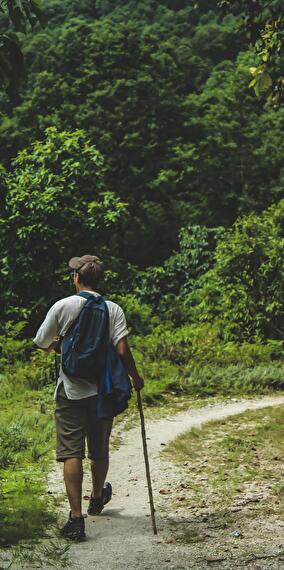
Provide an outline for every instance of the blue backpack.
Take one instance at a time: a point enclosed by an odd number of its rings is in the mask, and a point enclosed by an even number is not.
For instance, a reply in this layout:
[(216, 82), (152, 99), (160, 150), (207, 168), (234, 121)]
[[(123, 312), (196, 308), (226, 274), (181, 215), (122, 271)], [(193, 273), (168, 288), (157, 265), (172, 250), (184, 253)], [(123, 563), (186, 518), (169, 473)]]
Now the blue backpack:
[(78, 295), (87, 299), (82, 308), (78, 316), (69, 328), (62, 340), (61, 348), (62, 360), (62, 370), (68, 376), (72, 376), (80, 378), (98, 380), (105, 369), (106, 358), (109, 335), (109, 315), (107, 306), (105, 300), (100, 296), (93, 295), (92, 293), (82, 292)]
[(107, 305), (103, 297), (94, 295), (85, 291), (78, 294), (87, 299), (77, 318), (72, 324), (63, 338), (61, 343), (62, 369), (66, 375), (80, 378), (93, 379), (98, 383), (98, 402), (97, 411), (99, 419), (110, 419), (125, 410), (128, 406), (128, 401), (131, 396), (132, 387), (128, 376), (113, 344), (109, 342), (109, 314)]
[(132, 389), (131, 383), (120, 358), (117, 353), (115, 348), (112, 343), (109, 343), (107, 351), (107, 357), (105, 375), (98, 384), (98, 397), (97, 414), (100, 419), (110, 419), (122, 412), (128, 407), (128, 401), (131, 397)]

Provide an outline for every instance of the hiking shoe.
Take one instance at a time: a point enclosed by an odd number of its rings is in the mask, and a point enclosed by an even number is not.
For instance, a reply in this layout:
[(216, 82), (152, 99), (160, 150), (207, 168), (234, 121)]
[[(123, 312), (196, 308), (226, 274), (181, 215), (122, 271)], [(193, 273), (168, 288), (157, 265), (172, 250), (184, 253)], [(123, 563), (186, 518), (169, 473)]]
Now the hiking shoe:
[(60, 532), (61, 536), (74, 540), (82, 540), (86, 537), (85, 532), (85, 523), (84, 518), (83, 516), (74, 518), (71, 518), (71, 512), (70, 510), (69, 517), (69, 518), (67, 522), (60, 530)]
[(88, 514), (93, 516), (97, 515), (101, 513), (105, 505), (111, 500), (112, 496), (112, 488), (111, 484), (107, 482), (104, 487), (102, 492), (102, 496), (99, 498), (95, 498), (91, 496), (89, 502), (89, 506), (87, 512)]

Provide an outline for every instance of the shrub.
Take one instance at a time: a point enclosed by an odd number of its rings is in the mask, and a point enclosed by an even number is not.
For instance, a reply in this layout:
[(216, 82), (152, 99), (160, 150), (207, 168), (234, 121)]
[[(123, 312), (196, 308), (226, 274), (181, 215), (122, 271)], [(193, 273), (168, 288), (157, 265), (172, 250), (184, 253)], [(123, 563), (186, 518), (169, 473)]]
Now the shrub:
[(187, 325), (174, 329), (167, 328), (163, 326), (156, 327), (152, 333), (144, 338), (139, 337), (133, 338), (133, 346), (144, 354), (144, 358), (151, 360), (165, 359), (177, 365), (183, 365), (189, 363), (195, 367), (200, 367), (208, 365), (213, 365), (227, 366), (231, 364), (243, 363), (249, 366), (261, 363), (269, 363), (273, 360), (280, 360), (283, 356), (283, 341), (271, 340), (264, 343), (252, 343), (246, 342), (240, 343), (232, 341), (226, 343), (222, 338), (222, 327), (215, 322), (214, 324), (206, 323), (199, 325), (195, 324)]
[(11, 464), (14, 464), (16, 461), (16, 453), (22, 451), (28, 447), (28, 439), (25, 433), (23, 426), (21, 422), (17, 421), (7, 426), (0, 426), (0, 468), (4, 468)]
[[(170, 318), (174, 319), (183, 298), (186, 295), (194, 289), (200, 276), (207, 272), (213, 264), (214, 256), (214, 251), (217, 239), (223, 234), (223, 228), (208, 228), (196, 225), (184, 227), (180, 232), (179, 237), (179, 251), (175, 253), (159, 267), (151, 267), (146, 270), (138, 280), (137, 291), (140, 299), (154, 307), (159, 307), (161, 314), (168, 313)], [(175, 322), (180, 322), (176, 317)], [(179, 314), (179, 319), (183, 316)]]
[(6, 311), (16, 305), (33, 308), (30, 319), (35, 324), (46, 305), (46, 299), (53, 300), (67, 291), (68, 287), (63, 285), (69, 272), (65, 262), (77, 251), (78, 243), (83, 251), (93, 247), (104, 249), (105, 243), (112, 239), (115, 244), (114, 229), (126, 212), (126, 204), (120, 200), (118, 196), (106, 189), (104, 180), (105, 172), (104, 159), (98, 150), (88, 139), (83, 131), (77, 130), (73, 132), (59, 131), (53, 126), (46, 130), (44, 140), (35, 142), (29, 148), (22, 150), (14, 160), (7, 179), (6, 210), (1, 226), (2, 258), (2, 274), (5, 270), (5, 281), (1, 291), (6, 307)]
[(117, 296), (115, 301), (121, 305), (125, 313), (127, 322), (127, 326), (132, 333), (138, 335), (144, 335), (149, 333), (158, 322), (158, 318), (153, 315), (152, 309), (149, 305), (145, 303), (141, 303), (134, 295), (129, 294), (122, 296)]
[(283, 337), (284, 246), (283, 230), (284, 214), (284, 200), (264, 211), (260, 216), (253, 214), (239, 219), (233, 228), (228, 230), (223, 238), (218, 243), (216, 251), (216, 261), (214, 267), (200, 278), (198, 288), (187, 297), (188, 314), (194, 322), (213, 322), (217, 320), (222, 326), (222, 336), (228, 340), (278, 339)]
[(2, 325), (2, 333), (0, 336), (0, 365), (3, 369), (6, 366), (10, 366), (20, 361), (25, 361), (31, 351), (32, 345), (32, 341), (29, 339), (22, 338), (24, 329), (26, 325), (25, 321), (14, 322), (12, 321), (8, 321)]
[(33, 352), (30, 362), (30, 365), (26, 367), (25, 376), (25, 383), (27, 387), (37, 390), (52, 384), (56, 385), (57, 377), (57, 368), (59, 365), (59, 356), (54, 353), (47, 353), (39, 349)]

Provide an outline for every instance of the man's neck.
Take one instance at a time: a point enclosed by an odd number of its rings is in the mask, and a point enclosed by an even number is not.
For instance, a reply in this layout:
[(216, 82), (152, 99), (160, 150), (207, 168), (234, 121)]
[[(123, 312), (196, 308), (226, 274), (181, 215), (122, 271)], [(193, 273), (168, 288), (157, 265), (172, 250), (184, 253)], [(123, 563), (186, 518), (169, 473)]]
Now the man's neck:
[(83, 291), (90, 291), (95, 293), (95, 290), (90, 286), (79, 286), (81, 287), (76, 287), (76, 292), (79, 293)]

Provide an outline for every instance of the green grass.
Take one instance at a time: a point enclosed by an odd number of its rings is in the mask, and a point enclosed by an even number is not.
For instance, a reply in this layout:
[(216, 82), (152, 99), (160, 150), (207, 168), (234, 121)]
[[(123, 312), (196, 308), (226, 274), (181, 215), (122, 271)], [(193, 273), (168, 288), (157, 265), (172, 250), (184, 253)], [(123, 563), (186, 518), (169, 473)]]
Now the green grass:
[(145, 380), (145, 387), (143, 391), (145, 402), (150, 405), (166, 404), (165, 399), (168, 395), (190, 396), (194, 399), (200, 398), (238, 396), (247, 395), (261, 395), (284, 390), (284, 361), (267, 364), (249, 365), (239, 363), (234, 365), (212, 366), (197, 366), (193, 363), (183, 366), (175, 365), (164, 360), (156, 360), (155, 363), (149, 362), (146, 355), (145, 360), (137, 358), (139, 369)]
[(48, 386), (37, 390), (31, 389), (29, 383), (31, 375), (30, 367), (22, 364), (11, 368), (6, 374), (2, 374), (0, 378), (0, 403), (1, 411), (0, 434), (0, 520), (1, 526), (0, 535), (1, 545), (15, 544), (22, 539), (42, 537), (45, 533), (45, 529), (56, 520), (53, 510), (52, 500), (46, 492), (46, 477), (49, 463), (54, 445), (53, 406), (52, 397), (53, 387)]
[(17, 570), (20, 568), (24, 568), (28, 570), (32, 568), (46, 568), (48, 564), (48, 568), (70, 568), (71, 565), (69, 555), (70, 544), (54, 539), (48, 539), (40, 542), (30, 541), (27, 540), (19, 545), (6, 549), (0, 550), (0, 570)]
[(165, 453), (170, 454), (173, 459), (184, 473), (187, 496), (186, 503), (189, 507), (201, 501), (209, 505), (217, 512), (222, 512), (231, 505), (237, 497), (241, 497), (245, 500), (251, 494), (257, 496), (257, 492), (262, 493), (263, 497), (259, 503), (259, 507), (266, 512), (284, 513), (284, 490), (281, 471), (284, 458), (283, 440), (284, 436), (284, 406), (251, 411), (219, 421), (209, 422), (199, 429), (195, 428), (179, 437), (166, 448)]
[(224, 396), (231, 395), (238, 396), (244, 394), (266, 394), (270, 392), (284, 389), (284, 367), (283, 362), (272, 362), (269, 364), (248, 365), (240, 363), (234, 365), (222, 366), (205, 366), (201, 368), (196, 368), (190, 365), (180, 370), (178, 385), (186, 393), (201, 397), (206, 397), (219, 394)]

